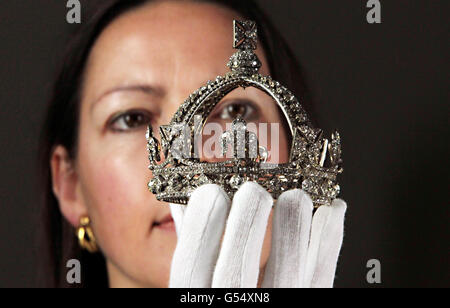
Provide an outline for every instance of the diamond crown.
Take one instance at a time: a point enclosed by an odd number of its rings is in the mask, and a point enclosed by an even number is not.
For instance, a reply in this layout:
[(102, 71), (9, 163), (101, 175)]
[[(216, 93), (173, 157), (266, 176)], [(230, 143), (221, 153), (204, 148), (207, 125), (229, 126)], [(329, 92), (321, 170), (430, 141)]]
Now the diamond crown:
[[(232, 70), (224, 76), (219, 76), (191, 94), (179, 108), (169, 125), (159, 126), (160, 140), (156, 139), (150, 125), (147, 130), (147, 147), (149, 154), (149, 167), (153, 175), (148, 183), (148, 187), (158, 200), (186, 205), (193, 190), (206, 183), (219, 184), (231, 198), (244, 181), (254, 181), (262, 185), (276, 200), (281, 193), (290, 189), (300, 188), (309, 193), (315, 206), (330, 205), (333, 199), (339, 194), (340, 188), (336, 181), (337, 175), (342, 172), (341, 147), (340, 135), (337, 131), (333, 133), (330, 140), (323, 138), (322, 130), (312, 127), (304, 109), (296, 97), (286, 88), (269, 76), (263, 76), (258, 73), (261, 63), (254, 51), (257, 44), (257, 27), (253, 21), (234, 21), (233, 22), (233, 47), (238, 50), (231, 56), (228, 66)], [(222, 162), (203, 162), (196, 156), (195, 137), (206, 122), (208, 115), (224, 96), (239, 87), (254, 87), (263, 91), (274, 99), (284, 113), (293, 137), (288, 163), (277, 164), (267, 163), (267, 150), (259, 145), (255, 134), (250, 132), (245, 121), (239, 117), (234, 120), (230, 130), (222, 135), (222, 149), (224, 155), (230, 143), (234, 145), (232, 158)]]

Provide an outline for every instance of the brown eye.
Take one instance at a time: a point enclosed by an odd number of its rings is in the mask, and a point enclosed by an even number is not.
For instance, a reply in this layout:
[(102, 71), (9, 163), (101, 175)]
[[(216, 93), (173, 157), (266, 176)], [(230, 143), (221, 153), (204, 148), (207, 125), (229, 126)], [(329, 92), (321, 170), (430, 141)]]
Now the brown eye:
[(149, 125), (151, 121), (151, 118), (149, 113), (145, 111), (137, 110), (131, 110), (133, 111), (128, 111), (120, 114), (113, 118), (111, 122), (110, 126), (113, 131), (127, 131), (140, 128), (141, 127)]
[(233, 104), (226, 106), (224, 111), (222, 114), (222, 115), (231, 116), (232, 118), (236, 118), (238, 116), (244, 117), (246, 113), (246, 106), (245, 106), (241, 104)]
[(239, 116), (240, 116), (244, 119), (250, 119), (255, 116), (254, 115), (256, 108), (252, 106), (253, 105), (249, 102), (237, 102), (229, 104), (222, 109), (220, 113), (220, 118), (224, 120), (232, 120)]

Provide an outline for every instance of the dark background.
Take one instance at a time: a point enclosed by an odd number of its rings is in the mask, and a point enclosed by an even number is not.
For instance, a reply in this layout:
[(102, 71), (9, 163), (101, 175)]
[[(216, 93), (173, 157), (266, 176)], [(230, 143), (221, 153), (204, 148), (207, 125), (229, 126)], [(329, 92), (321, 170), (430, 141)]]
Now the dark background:
[[(448, 123), (449, 107), (448, 22), (449, 0), (382, 1), (382, 24), (368, 24), (366, 20), (366, 1), (303, 0), (289, 1), (260, 0), (260, 2), (286, 37), (301, 61), (316, 99), (321, 126), (328, 132), (337, 127), (343, 138), (344, 163), (345, 171), (341, 178), (342, 196), (349, 206), (346, 222), (346, 232), (336, 279), (336, 287), (374, 287), (366, 282), (367, 261), (374, 258), (381, 261), (382, 287), (449, 287), (448, 172)], [(50, 82), (70, 30), (77, 25), (66, 24), (66, 0), (0, 0), (0, 172), (0, 287), (35, 287), (36, 258), (40, 249), (33, 244), (39, 223), (36, 219), (37, 199), (35, 168), (37, 141), (45, 104), (50, 92)]]

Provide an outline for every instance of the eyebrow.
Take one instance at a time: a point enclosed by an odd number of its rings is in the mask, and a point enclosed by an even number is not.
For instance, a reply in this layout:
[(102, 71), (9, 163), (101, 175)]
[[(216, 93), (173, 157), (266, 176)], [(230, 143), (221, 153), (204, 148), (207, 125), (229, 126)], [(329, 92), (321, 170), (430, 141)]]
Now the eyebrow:
[(136, 91), (146, 93), (144, 94), (162, 95), (162, 90), (151, 86), (149, 85), (140, 85), (135, 85), (119, 86), (108, 90), (103, 93), (95, 100), (94, 101), (91, 106), (91, 110), (103, 99), (108, 96), (114, 93), (121, 92), (129, 92)]

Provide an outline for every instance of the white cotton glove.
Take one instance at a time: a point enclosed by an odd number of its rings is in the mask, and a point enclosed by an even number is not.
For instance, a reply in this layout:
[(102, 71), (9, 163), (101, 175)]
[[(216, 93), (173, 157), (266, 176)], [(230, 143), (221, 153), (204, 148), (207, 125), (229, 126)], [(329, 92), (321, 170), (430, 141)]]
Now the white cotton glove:
[(273, 202), (271, 195), (256, 183), (249, 182), (242, 185), (240, 189), (235, 193), (232, 206), (228, 197), (220, 186), (212, 184), (204, 185), (195, 190), (191, 196), (187, 207), (171, 204), (171, 210), (176, 226), (178, 237), (178, 242), (173, 256), (169, 287), (194, 287), (198, 288), (221, 287), (256, 287), (258, 278), (260, 257), (268, 220)]
[[(261, 186), (253, 182), (248, 182), (243, 184), (234, 196), (232, 203), (220, 186), (212, 184), (203, 185), (194, 191), (187, 206), (171, 204), (171, 211), (175, 222), (178, 239), (172, 262), (169, 287), (182, 287), (207, 288), (211, 287), (236, 288), (255, 288), (258, 282), (261, 251), (273, 202), (271, 195)], [(275, 207), (271, 253), (264, 277), (263, 287), (332, 287), (339, 251), (342, 243), (343, 221), (346, 206), (343, 201), (335, 201), (332, 207), (321, 207), (316, 213), (312, 222), (311, 243), (309, 244), (312, 210), (312, 201), (302, 190), (292, 190), (281, 195)]]
[(312, 218), (313, 205), (309, 195), (302, 190), (297, 189), (283, 193), (279, 198), (275, 206), (273, 225), (271, 254), (266, 269), (262, 287), (286, 288), (290, 287), (301, 288), (332, 288), (339, 254), (342, 245), (344, 218), (347, 206), (343, 200), (335, 199), (331, 206), (323, 206), (319, 207)]

